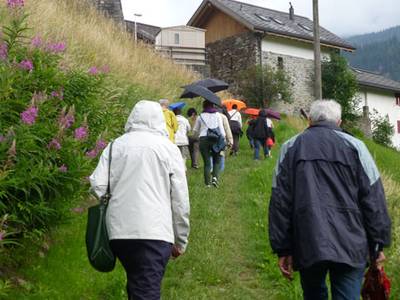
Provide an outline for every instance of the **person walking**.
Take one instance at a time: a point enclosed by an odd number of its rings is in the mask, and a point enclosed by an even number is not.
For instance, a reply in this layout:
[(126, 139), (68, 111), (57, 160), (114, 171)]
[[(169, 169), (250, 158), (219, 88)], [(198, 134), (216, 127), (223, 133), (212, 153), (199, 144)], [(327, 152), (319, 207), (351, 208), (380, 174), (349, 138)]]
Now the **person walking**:
[(175, 133), (177, 132), (178, 128), (178, 123), (175, 114), (168, 108), (169, 104), (169, 100), (167, 99), (160, 99), (159, 102), (162, 108), (168, 132), (169, 139), (174, 143), (175, 143)]
[[(200, 144), (200, 152), (202, 156), (204, 164), (204, 180), (207, 187), (211, 187), (211, 183), (214, 187), (218, 187), (218, 179), (220, 171), (220, 165), (221, 159), (220, 152), (224, 149), (217, 149), (220, 151), (216, 151), (216, 147), (217, 142), (212, 140), (209, 134), (210, 130), (219, 134), (218, 140), (225, 139), (226, 134), (223, 125), (222, 118), (212, 102), (205, 100), (203, 104), (203, 111), (198, 118), (194, 127), (194, 134), (199, 136)], [(212, 174), (210, 173), (212, 168)]]
[(198, 116), (197, 112), (195, 108), (189, 108), (187, 112), (187, 115), (189, 119), (189, 123), (191, 128), (191, 130), (188, 135), (189, 143), (189, 149), (191, 161), (191, 167), (195, 169), (199, 169), (199, 162), (198, 164), (199, 156), (199, 139), (198, 137), (194, 135), (193, 130), (194, 127)]
[(116, 256), (121, 262), (127, 274), (127, 291), (129, 300), (143, 299), (150, 300), (160, 300), (160, 293), (161, 283), (167, 263), (170, 257), (177, 257), (184, 253), (188, 243), (189, 227), (189, 197), (184, 164), (178, 147), (169, 140), (161, 106), (155, 102), (143, 100), (135, 105), (125, 125), (125, 133), (113, 142), (111, 158), (109, 152), (110, 145), (103, 151), (98, 164), (90, 179), (93, 191), (100, 197), (106, 193), (108, 177), (108, 161), (111, 160), (110, 186), (112, 195), (107, 208), (106, 221), (111, 247)]
[(269, 149), (267, 146), (266, 142), (271, 133), (268, 127), (266, 119), (266, 110), (261, 109), (257, 118), (258, 119), (251, 120), (249, 124), (250, 129), (249, 132), (251, 135), (254, 145), (254, 160), (260, 160), (260, 150), (262, 149), (264, 153), (264, 158), (269, 157)]
[(229, 114), (225, 106), (221, 109), (223, 110), (219, 110), (219, 113), (222, 119), (223, 125), (225, 132), (225, 142), (226, 146), (224, 150), (220, 152), (221, 158), (220, 167), (220, 171), (223, 172), (225, 168), (225, 164), (226, 154), (228, 150), (232, 147), (234, 141), (233, 139), (233, 135), (231, 131), (229, 120), (228, 118)]
[(175, 143), (178, 147), (181, 152), (184, 161), (185, 169), (186, 167), (186, 160), (190, 158), (189, 147), (189, 142), (188, 135), (191, 129), (191, 127), (189, 121), (183, 116), (182, 115), (181, 109), (177, 108), (173, 110), (173, 111), (177, 119), (178, 125), (178, 129), (175, 135)]
[(291, 280), (293, 271), (299, 270), (304, 299), (309, 300), (328, 299), (328, 290), (326, 284), (326, 277), (329, 272), (333, 300), (345, 299), (352, 300), (359, 300), (362, 281), (369, 257), (372, 262), (382, 264), (385, 259), (383, 248), (391, 243), (391, 223), (387, 210), (384, 191), (379, 172), (372, 157), (364, 143), (341, 129), (341, 106), (334, 100), (320, 100), (312, 103), (309, 117), (310, 125), (304, 132), (288, 140), (282, 147), (273, 179), (272, 194), (269, 209), (269, 238), (272, 249), (279, 257), (279, 267), (283, 275)]
[(242, 118), (240, 113), (237, 109), (237, 105), (235, 103), (232, 107), (232, 109), (229, 113), (230, 119), (229, 117), (231, 132), (232, 130), (233, 139), (233, 143), (230, 155), (237, 155), (237, 154), (239, 150), (239, 143), (240, 137), (242, 134)]

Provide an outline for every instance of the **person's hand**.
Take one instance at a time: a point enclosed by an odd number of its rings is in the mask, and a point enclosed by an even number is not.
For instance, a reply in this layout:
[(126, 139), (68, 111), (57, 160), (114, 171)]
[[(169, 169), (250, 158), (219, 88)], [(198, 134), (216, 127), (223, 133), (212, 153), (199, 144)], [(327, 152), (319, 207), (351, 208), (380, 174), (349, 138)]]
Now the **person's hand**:
[(279, 257), (278, 264), (279, 268), (281, 272), (284, 277), (290, 280), (293, 280), (293, 260), (292, 256), (282, 256), (284, 257)]
[(375, 263), (378, 269), (381, 269), (383, 266), (383, 264), (386, 259), (386, 258), (383, 251), (380, 251), (378, 254), (378, 256), (376, 260), (375, 259)]
[(178, 257), (183, 254), (183, 252), (180, 248), (179, 246), (175, 245), (173, 245), (171, 254), (174, 259)]

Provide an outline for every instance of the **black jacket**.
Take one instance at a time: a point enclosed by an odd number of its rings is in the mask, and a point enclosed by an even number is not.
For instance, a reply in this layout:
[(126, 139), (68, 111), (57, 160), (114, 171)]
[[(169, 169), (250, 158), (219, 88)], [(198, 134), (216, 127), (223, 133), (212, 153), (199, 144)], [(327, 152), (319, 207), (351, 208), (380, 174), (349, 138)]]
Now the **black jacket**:
[(307, 129), (303, 133), (292, 138), (283, 145), (274, 175), (271, 199), (269, 209), (269, 235), (272, 248), (279, 256), (293, 255), (295, 269), (303, 269), (321, 261), (330, 261), (347, 264), (356, 267), (364, 267), (368, 259), (369, 249), (378, 243), (381, 247), (390, 245), (391, 225), (386, 206), (384, 191), (378, 170), (364, 143), (341, 130), (333, 124), (326, 122), (321, 122)]

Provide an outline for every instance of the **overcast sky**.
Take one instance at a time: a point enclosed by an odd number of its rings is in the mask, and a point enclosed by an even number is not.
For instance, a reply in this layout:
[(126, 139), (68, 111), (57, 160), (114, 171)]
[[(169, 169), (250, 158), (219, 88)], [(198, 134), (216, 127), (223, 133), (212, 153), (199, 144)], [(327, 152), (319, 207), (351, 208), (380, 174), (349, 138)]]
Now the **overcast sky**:
[[(320, 22), (323, 27), (341, 36), (346, 36), (379, 31), (393, 26), (400, 25), (400, 7), (399, 0), (320, 0)], [(201, 4), (202, 0), (121, 0), (124, 12), (125, 19), (133, 20), (134, 13), (139, 13), (143, 15), (137, 19), (140, 22), (165, 27), (186, 24), (197, 8)], [(289, 5), (289, 0), (242, 0), (244, 2), (282, 11), (288, 11)], [(296, 14), (312, 18), (312, 0), (291, 0)]]

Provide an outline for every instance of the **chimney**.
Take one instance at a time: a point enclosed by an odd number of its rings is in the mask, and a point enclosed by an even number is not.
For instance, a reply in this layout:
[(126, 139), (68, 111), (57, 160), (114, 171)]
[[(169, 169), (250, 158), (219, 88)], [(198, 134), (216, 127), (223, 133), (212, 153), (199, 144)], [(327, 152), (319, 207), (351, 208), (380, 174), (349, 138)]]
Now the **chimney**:
[(291, 2), (289, 2), (290, 6), (289, 13), (290, 20), (294, 20), (294, 9)]

